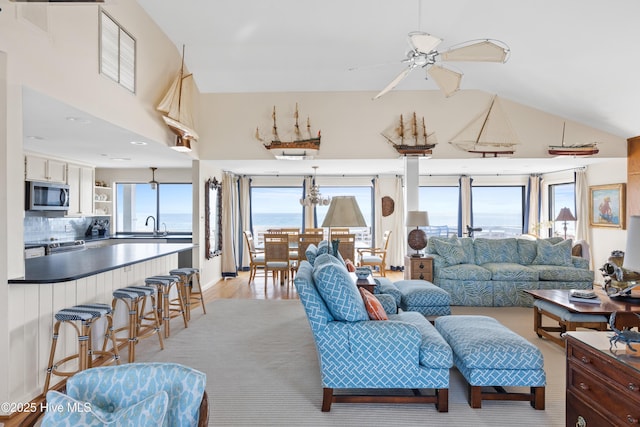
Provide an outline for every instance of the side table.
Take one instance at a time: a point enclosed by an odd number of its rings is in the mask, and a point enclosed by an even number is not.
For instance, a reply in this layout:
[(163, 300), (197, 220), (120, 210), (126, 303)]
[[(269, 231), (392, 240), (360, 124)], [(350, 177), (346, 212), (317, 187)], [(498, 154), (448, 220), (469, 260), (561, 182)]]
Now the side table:
[(405, 256), (405, 265), (404, 276), (405, 280), (425, 280), (433, 283), (433, 257), (417, 257)]

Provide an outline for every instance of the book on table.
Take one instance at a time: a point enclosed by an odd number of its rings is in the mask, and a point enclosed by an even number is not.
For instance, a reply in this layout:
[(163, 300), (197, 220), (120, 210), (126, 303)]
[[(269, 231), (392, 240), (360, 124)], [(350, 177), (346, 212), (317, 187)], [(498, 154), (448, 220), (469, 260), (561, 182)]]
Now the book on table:
[(600, 300), (594, 290), (571, 289), (569, 292), (569, 301), (574, 302), (583, 303), (600, 304)]

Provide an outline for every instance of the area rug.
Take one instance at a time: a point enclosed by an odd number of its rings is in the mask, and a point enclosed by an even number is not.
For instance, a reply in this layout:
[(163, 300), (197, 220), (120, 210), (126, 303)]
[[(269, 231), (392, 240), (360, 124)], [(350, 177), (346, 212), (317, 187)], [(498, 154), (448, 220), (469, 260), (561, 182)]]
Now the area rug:
[(453, 314), (482, 314), (492, 316), (539, 347), (543, 352), (547, 376), (546, 411), (535, 410), (526, 402), (482, 401), (482, 409), (471, 409), (467, 402), (467, 389), (462, 377), (456, 369), (451, 370), (448, 413), (439, 413), (433, 404), (333, 404), (330, 413), (321, 412), (322, 393), (317, 355), (311, 332), (301, 303), (297, 300), (256, 300), (226, 299), (208, 303), (206, 316), (195, 310), (188, 328), (172, 327), (172, 335), (165, 342), (165, 350), (160, 351), (154, 338), (139, 343), (136, 361), (173, 362), (185, 364), (206, 373), (210, 408), (209, 426), (387, 426), (391, 425), (416, 426), (565, 426), (565, 355), (561, 347), (537, 337), (533, 331), (531, 308), (491, 308), (453, 307)]

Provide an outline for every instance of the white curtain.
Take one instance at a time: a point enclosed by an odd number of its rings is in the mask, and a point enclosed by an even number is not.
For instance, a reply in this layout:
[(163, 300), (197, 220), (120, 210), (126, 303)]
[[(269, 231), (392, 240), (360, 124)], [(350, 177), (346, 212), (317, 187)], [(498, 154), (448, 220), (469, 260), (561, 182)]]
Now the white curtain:
[(239, 227), (238, 218), (238, 194), (235, 176), (229, 172), (224, 172), (222, 180), (222, 264), (222, 277), (233, 277), (237, 276), (237, 260), (235, 246), (235, 239)]
[[(576, 240), (582, 240), (587, 243), (587, 247), (591, 248), (591, 242), (588, 224), (589, 218), (589, 193), (586, 172), (586, 168), (583, 168), (575, 172), (576, 215)], [(588, 253), (590, 262), (591, 263), (592, 257)]]
[(379, 247), (380, 248), (384, 232), (382, 222), (382, 196), (379, 179), (377, 177), (372, 180), (374, 192), (374, 224), (372, 224), (372, 228), (371, 232), (372, 236), (372, 246)]
[(238, 264), (243, 271), (248, 271), (250, 262), (250, 255), (247, 246), (244, 241), (243, 231), (247, 230), (251, 230), (251, 219), (250, 215), (251, 211), (250, 200), (250, 178), (244, 176), (239, 178), (239, 204), (241, 227), (238, 231), (238, 247), (243, 249), (237, 252), (242, 255)]
[(460, 189), (460, 199), (459, 203), (460, 207), (459, 218), (459, 225), (458, 236), (463, 236), (467, 229), (467, 226), (472, 226), (472, 191), (471, 187), (472, 183), (472, 179), (468, 176), (461, 176), (459, 181)]
[[(405, 220), (405, 204), (402, 177), (395, 177), (395, 193), (392, 197), (395, 201), (395, 209), (392, 215), (392, 225), (391, 229), (392, 233), (389, 242), (389, 246), (387, 254), (387, 263), (392, 269), (401, 270), (404, 265), (404, 257), (406, 253), (406, 230), (404, 226)], [(381, 238), (376, 242), (383, 242)], [(381, 198), (377, 198), (381, 202)], [(379, 212), (381, 216), (381, 208)], [(385, 231), (381, 230), (382, 234)]]
[(527, 219), (525, 226), (526, 233), (538, 235), (538, 229), (536, 228), (540, 222), (540, 191), (542, 179), (539, 175), (531, 175), (528, 182)]

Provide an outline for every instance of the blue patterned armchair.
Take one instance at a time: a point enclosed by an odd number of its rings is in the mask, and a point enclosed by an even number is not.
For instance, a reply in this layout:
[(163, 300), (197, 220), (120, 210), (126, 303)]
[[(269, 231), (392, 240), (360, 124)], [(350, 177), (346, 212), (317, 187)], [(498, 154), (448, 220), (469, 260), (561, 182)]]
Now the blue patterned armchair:
[[(418, 312), (406, 312), (388, 315), (388, 320), (370, 320), (356, 286), (344, 267), (336, 263), (322, 262), (318, 258), (313, 267), (306, 261), (302, 261), (294, 282), (307, 315), (314, 338), (319, 359), (323, 392), (322, 411), (329, 411), (333, 402), (400, 402), (434, 403), (440, 412), (448, 412), (449, 369), (452, 365), (452, 350), (431, 324)], [(344, 394), (349, 389), (379, 389), (374, 395), (360, 395)], [(414, 394), (410, 390), (436, 389), (433, 395)], [(388, 390), (389, 394), (381, 395), (380, 389), (404, 389), (400, 390)], [(341, 394), (334, 394), (334, 389), (342, 389)]]
[(208, 425), (208, 403), (205, 389), (206, 375), (194, 369), (176, 363), (133, 363), (124, 365), (94, 368), (79, 372), (67, 380), (65, 394), (50, 390), (46, 395), (47, 409), (42, 421), (42, 426), (80, 426), (127, 425), (158, 427), (181, 427), (204, 426)]

